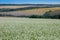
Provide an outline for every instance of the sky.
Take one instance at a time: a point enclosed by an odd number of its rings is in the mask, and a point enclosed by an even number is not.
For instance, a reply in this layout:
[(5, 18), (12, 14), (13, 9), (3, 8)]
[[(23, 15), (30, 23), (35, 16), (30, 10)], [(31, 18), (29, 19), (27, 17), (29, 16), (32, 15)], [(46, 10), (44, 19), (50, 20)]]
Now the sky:
[(60, 0), (0, 0), (0, 4), (60, 4)]

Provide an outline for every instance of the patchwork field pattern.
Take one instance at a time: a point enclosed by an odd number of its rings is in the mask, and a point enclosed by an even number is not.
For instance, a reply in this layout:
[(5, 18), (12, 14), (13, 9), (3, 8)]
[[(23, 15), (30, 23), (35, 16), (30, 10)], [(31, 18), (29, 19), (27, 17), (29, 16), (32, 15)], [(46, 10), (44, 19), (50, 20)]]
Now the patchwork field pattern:
[(22, 18), (11, 18), (7, 17), (9, 18), (4, 17), (0, 17), (0, 40), (60, 40), (60, 20), (58, 19), (36, 19)]
[[(53, 11), (60, 10), (60, 8), (58, 7), (54, 8), (43, 8), (33, 9), (27, 10), (29, 9), (25, 10), (20, 11), (22, 10), (20, 10), (8, 12), (0, 12), (0, 14), (9, 14), (18, 16), (25, 15), (42, 15), (46, 12), (50, 10)], [(7, 8), (13, 9), (16, 8), (22, 8), (22, 6), (10, 6), (6, 7), (8, 6), (2, 8)], [(25, 6), (23, 6), (23, 7), (27, 7)], [(1, 10), (2, 7), (0, 7)], [(13, 7), (14, 7), (15, 8), (13, 8)]]

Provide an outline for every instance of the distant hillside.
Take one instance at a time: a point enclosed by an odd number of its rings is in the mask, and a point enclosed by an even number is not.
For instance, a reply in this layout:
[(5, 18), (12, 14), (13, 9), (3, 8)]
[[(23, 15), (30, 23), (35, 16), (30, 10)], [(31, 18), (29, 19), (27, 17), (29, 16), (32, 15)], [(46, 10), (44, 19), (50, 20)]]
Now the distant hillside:
[(50, 15), (60, 15), (60, 10), (56, 10), (51, 12), (50, 11)]
[(34, 17), (41, 18), (39, 17), (46, 18), (60, 18), (60, 4), (0, 4), (0, 16), (8, 16), (12, 17), (10, 16), (19, 17), (30, 17), (28, 16)]
[[(56, 10), (59, 10), (57, 11), (58, 12), (60, 11), (60, 8), (32, 8), (30, 9), (30, 8), (28, 8), (26, 9), (26, 8), (21, 8), (20, 9), (18, 8), (18, 9), (0, 9), (0, 14), (11, 14), (11, 15), (17, 15), (18, 17), (19, 15), (21, 16), (21, 15), (43, 15), (45, 12), (48, 12), (50, 10), (52, 11), (52, 15), (53, 13), (55, 14), (56, 13)], [(54, 13), (55, 12), (55, 13)]]
[(60, 4), (0, 4), (0, 6), (29, 6), (33, 7), (31, 6), (36, 7), (34, 6), (39, 7), (60, 7)]

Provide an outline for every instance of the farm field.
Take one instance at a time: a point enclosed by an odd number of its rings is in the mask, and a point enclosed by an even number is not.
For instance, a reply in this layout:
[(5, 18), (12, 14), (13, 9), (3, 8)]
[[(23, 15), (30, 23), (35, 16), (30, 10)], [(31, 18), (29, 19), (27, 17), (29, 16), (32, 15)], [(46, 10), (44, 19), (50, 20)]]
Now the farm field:
[[(20, 10), (8, 12), (0, 12), (0, 14), (7, 14), (16, 15), (20, 16), (18, 15), (42, 15), (46, 12), (50, 10), (52, 11), (56, 11), (57, 10), (58, 11), (59, 10), (60, 12), (60, 8), (58, 7), (54, 7), (56, 8), (41, 8), (33, 9), (27, 10), (29, 9), (25, 10), (20, 11), (22, 10)], [(13, 7), (10, 8), (13, 9)], [(8, 8), (7, 6), (6, 8)], [(16, 8), (15, 6), (14, 8)], [(10, 7), (10, 6), (9, 5), (9, 7)], [(0, 6), (0, 8), (1, 8), (1, 7)], [(5, 7), (4, 6), (4, 8), (5, 8)], [(19, 7), (18, 6), (18, 8), (19, 8)], [(21, 7), (20, 6), (20, 8), (21, 8)], [(59, 12), (57, 12), (57, 13), (58, 13)]]
[(60, 20), (58, 19), (35, 19), (29, 18), (31, 19), (27, 18), (20, 18), (6, 17), (0, 17), (0, 40), (60, 40)]
[(0, 6), (0, 10), (2, 8), (11, 8), (9, 9), (19, 8), (30, 7), (28, 6)]

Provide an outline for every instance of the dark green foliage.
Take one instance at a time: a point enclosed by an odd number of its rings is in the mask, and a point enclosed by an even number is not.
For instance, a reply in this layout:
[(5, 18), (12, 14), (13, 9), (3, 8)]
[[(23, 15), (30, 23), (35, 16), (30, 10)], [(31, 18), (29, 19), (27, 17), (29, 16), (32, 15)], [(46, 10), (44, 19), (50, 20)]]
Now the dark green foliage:
[(58, 19), (60, 19), (60, 14), (58, 15), (54, 15), (53, 18)]
[(50, 12), (52, 12), (50, 9), (47, 13), (46, 11), (43, 16), (45, 17), (43, 18), (51, 18)]
[(43, 18), (43, 16), (39, 15), (33, 15), (29, 16), (29, 18)]
[(45, 19), (46, 18), (56, 19), (60, 19), (60, 14), (56, 15), (53, 15), (49, 14), (53, 11), (50, 10), (43, 15)]
[(38, 18), (38, 16), (36, 15), (32, 15), (28, 18)]

